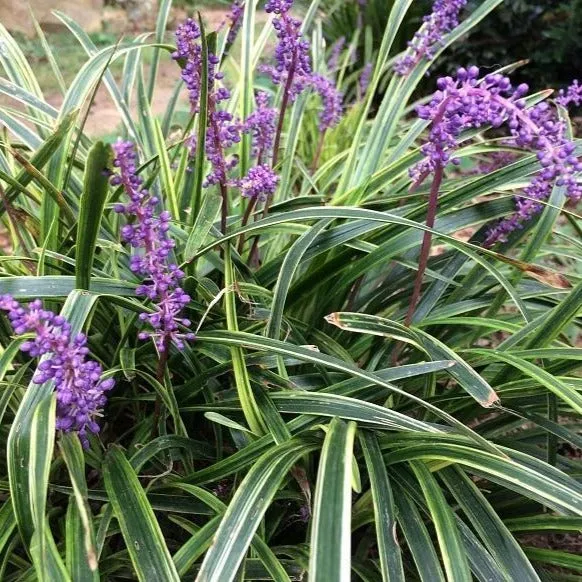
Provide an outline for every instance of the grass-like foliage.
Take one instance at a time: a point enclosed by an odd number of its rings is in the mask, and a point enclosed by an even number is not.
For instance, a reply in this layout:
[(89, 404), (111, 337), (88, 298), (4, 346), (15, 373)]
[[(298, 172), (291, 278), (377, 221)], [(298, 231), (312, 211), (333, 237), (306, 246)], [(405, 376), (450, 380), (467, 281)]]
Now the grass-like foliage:
[[(300, 18), (286, 0), (259, 3), (240, 3), (220, 31), (205, 30), (195, 13), (176, 37), (165, 34), (171, 1), (161, 1), (156, 33), (101, 49), (72, 21), (60, 14), (86, 59), (57, 109), (49, 104), (16, 41), (0, 26), (1, 95), (0, 206), (4, 243), (0, 264), (0, 568), (2, 581), (188, 580), (433, 581), (520, 581), (580, 579), (582, 560), (568, 545), (556, 545), (557, 534), (582, 531), (580, 347), (582, 229), (576, 212), (580, 146), (568, 121), (567, 94), (556, 104), (547, 92), (530, 95), (525, 87), (509, 87), (512, 65), (484, 77), (473, 67), (438, 82), (439, 93), (421, 100), (416, 89), (439, 54), (464, 36), (502, 0), (483, 0), (474, 11), (458, 12), (465, 2), (434, 2), (443, 12), (430, 17), (404, 57), (393, 49), (413, 0), (391, 1), (388, 23), (368, 64), (355, 54), (359, 32), (339, 47), (324, 47), (321, 25), (326, 15), (314, 0)], [(120, 126), (101, 129), (122, 139), (112, 145), (89, 138), (82, 129), (98, 87), (105, 87), (119, 110)], [(176, 89), (161, 118), (150, 112), (161, 62), (174, 60)], [(48, 43), (43, 43), (56, 78), (62, 79)]]

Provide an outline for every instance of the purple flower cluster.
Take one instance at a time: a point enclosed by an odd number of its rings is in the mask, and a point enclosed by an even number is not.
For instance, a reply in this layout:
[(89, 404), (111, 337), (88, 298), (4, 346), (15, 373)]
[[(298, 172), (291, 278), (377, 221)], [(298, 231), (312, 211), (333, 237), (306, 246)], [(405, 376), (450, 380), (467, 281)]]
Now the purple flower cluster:
[(209, 85), (208, 108), (208, 118), (206, 140), (206, 155), (211, 164), (212, 168), (203, 185), (205, 187), (216, 184), (224, 186), (228, 183), (228, 172), (237, 165), (239, 159), (235, 156), (227, 158), (224, 151), (240, 141), (241, 124), (234, 120), (232, 114), (225, 110), (219, 108), (220, 103), (230, 98), (230, 91), (219, 82), (223, 79), (223, 73), (217, 70), (218, 58), (211, 54), (209, 58)]
[(266, 165), (258, 165), (250, 169), (245, 177), (240, 180), (236, 181), (235, 185), (239, 187), (241, 191), (241, 195), (246, 198), (264, 201), (275, 192), (278, 184), (279, 178), (271, 168)]
[(276, 128), (278, 111), (274, 108), (269, 106), (269, 95), (265, 92), (259, 91), (256, 96), (256, 108), (249, 116), (246, 120), (243, 126), (243, 132), (251, 134), (252, 138), (253, 154), (257, 159), (258, 163), (261, 164), (263, 157), (269, 156), (273, 145)]
[(272, 23), (279, 41), (275, 50), (276, 66), (262, 69), (269, 71), (275, 84), (285, 84), (291, 101), (305, 89), (311, 73), (311, 67), (309, 55), (309, 44), (301, 35), (301, 21), (291, 16), (290, 11), (294, 0), (268, 0), (264, 11), (278, 15)]
[(344, 49), (346, 41), (345, 42), (345, 37), (342, 36), (334, 43), (331, 49), (330, 56), (327, 65), (328, 70), (331, 72), (335, 72), (339, 67), (339, 62), (342, 50)]
[(362, 96), (365, 96), (370, 83), (373, 68), (372, 63), (367, 63), (363, 69), (360, 76), (359, 83), (360, 91)]
[(0, 309), (6, 311), (14, 332), (18, 335), (33, 333), (34, 337), (21, 344), (21, 350), (33, 357), (43, 357), (33, 378), (34, 384), (42, 384), (50, 380), (54, 381), (57, 399), (57, 412), (56, 429), (68, 432), (77, 431), (84, 447), (89, 445), (87, 433), (98, 434), (99, 426), (96, 421), (106, 403), (105, 393), (114, 387), (114, 379), (103, 379), (101, 366), (96, 362), (86, 358), (89, 352), (86, 335), (80, 333), (72, 337), (70, 323), (63, 317), (44, 309), (40, 300), (36, 300), (23, 307), (9, 295), (0, 296)]
[[(273, 145), (277, 116), (276, 110), (270, 108), (268, 94), (260, 92), (257, 96), (257, 108), (243, 124), (233, 119), (232, 113), (220, 108), (220, 104), (231, 96), (228, 89), (220, 84), (223, 74), (217, 70), (219, 62), (217, 57), (211, 54), (208, 60), (209, 91), (208, 96), (208, 117), (205, 150), (206, 156), (212, 167), (202, 186), (219, 185), (224, 197), (228, 186), (239, 187), (243, 196), (254, 199), (264, 200), (274, 193), (278, 180), (277, 176), (266, 166), (261, 165), (262, 157), (268, 155)], [(244, 178), (237, 180), (229, 180), (229, 172), (239, 163), (236, 156), (227, 157), (226, 151), (241, 140), (241, 132), (251, 133), (253, 140), (253, 153), (257, 158), (259, 166), (251, 169)], [(198, 58), (200, 38), (198, 29), (188, 21), (178, 29), (177, 37), (182, 44), (188, 48), (189, 54), (194, 56), (192, 63), (194, 68), (189, 69), (192, 82), (201, 80), (202, 61)], [(237, 8), (239, 17), (242, 12), (242, 3), (235, 3), (233, 14)], [(194, 137), (190, 142), (191, 154), (196, 150), (196, 141)], [(193, 36), (188, 43), (185, 38), (188, 33)], [(200, 90), (190, 92), (199, 97)]]
[(320, 116), (319, 130), (323, 132), (339, 123), (342, 115), (342, 95), (337, 89), (334, 83), (319, 74), (313, 74), (310, 78), (310, 84), (319, 95), (322, 101), (323, 106)]
[(480, 159), (475, 167), (463, 174), (467, 175), (486, 175), (505, 167), (516, 161), (519, 156), (516, 152), (504, 151), (497, 152), (491, 152), (487, 154), (481, 159)]
[(180, 315), (190, 298), (179, 286), (179, 282), (185, 275), (169, 258), (176, 243), (168, 236), (171, 217), (168, 211), (158, 212), (159, 199), (151, 194), (143, 186), (143, 180), (137, 173), (136, 161), (137, 156), (133, 142), (120, 141), (114, 144), (115, 157), (114, 164), (118, 170), (111, 179), (112, 185), (122, 185), (129, 200), (128, 204), (117, 203), (114, 211), (125, 214), (132, 222), (125, 225), (121, 231), (122, 239), (138, 251), (130, 258), (130, 267), (133, 272), (144, 278), (145, 282), (136, 288), (136, 293), (152, 301), (154, 308), (153, 313), (141, 313), (140, 319), (150, 325), (152, 330), (139, 333), (139, 339), (152, 338), (160, 352), (165, 351), (172, 341), (180, 350), (184, 345), (183, 339), (189, 340), (194, 339), (194, 334), (179, 332), (180, 325), (188, 327), (191, 322)]
[[(219, 109), (219, 104), (230, 98), (230, 91), (221, 84), (223, 73), (218, 70), (219, 59), (215, 54), (208, 54), (208, 118), (205, 151), (207, 158), (211, 162), (212, 169), (204, 181), (204, 187), (216, 184), (226, 185), (227, 179), (227, 174), (238, 162), (237, 158), (226, 159), (224, 152), (227, 148), (240, 141), (240, 124), (233, 121), (233, 116), (227, 111)], [(174, 54), (174, 59), (182, 58), (186, 60), (186, 64), (183, 69), (182, 76), (189, 90), (192, 111), (199, 112), (200, 87), (203, 66), (199, 27), (191, 18), (178, 27), (176, 32), (177, 50)], [(192, 135), (188, 143), (191, 155), (195, 153), (197, 145), (196, 136)], [(240, 16), (243, 10), (241, 3), (235, 3), (232, 14)]]
[(227, 37), (227, 44), (233, 44), (235, 41), (239, 31), (242, 25), (242, 19), (244, 11), (244, 4), (242, 0), (234, 0), (227, 18), (230, 22), (229, 31)]
[(408, 49), (405, 54), (396, 61), (394, 69), (399, 75), (407, 75), (424, 58), (429, 59), (433, 57), (435, 47), (442, 41), (442, 36), (459, 25), (459, 16), (461, 11), (467, 3), (467, 0), (435, 0), (430, 14), (423, 17), (424, 24), (415, 34), (413, 38), (408, 44)]
[(582, 103), (582, 85), (579, 84), (578, 80), (574, 80), (570, 86), (564, 91), (563, 89), (559, 91), (559, 95), (556, 101), (559, 104), (564, 107), (567, 107), (573, 103), (576, 106), (580, 106)]
[(199, 26), (193, 19), (189, 18), (176, 29), (176, 36), (177, 50), (173, 53), (172, 58), (185, 61), (181, 74), (189, 93), (189, 98), (192, 112), (197, 112), (199, 108), (202, 68), (202, 51), (200, 43), (201, 32)]
[(212, 107), (209, 113), (209, 121), (206, 136), (206, 155), (212, 167), (203, 184), (205, 188), (215, 184), (226, 185), (228, 181), (228, 172), (238, 164), (238, 159), (235, 155), (227, 158), (224, 151), (236, 143), (240, 142), (240, 124), (233, 122), (232, 116), (229, 112)]
[(463, 130), (488, 126), (499, 127), (507, 123), (514, 143), (518, 147), (535, 152), (542, 168), (517, 200), (517, 210), (514, 215), (501, 221), (490, 233), (485, 244), (490, 245), (497, 241), (504, 241), (509, 233), (519, 227), (542, 209), (540, 202), (548, 198), (554, 185), (565, 187), (567, 195), (574, 200), (580, 200), (582, 189), (575, 179), (575, 173), (582, 171), (582, 165), (574, 155), (575, 145), (564, 136), (564, 125), (545, 101), (527, 110), (524, 98), (529, 86), (522, 84), (514, 88), (509, 78), (500, 74), (489, 74), (480, 82), (478, 67), (459, 68), (456, 78), (447, 77), (437, 80), (438, 89), (429, 104), (418, 107), (418, 116), (431, 122), (429, 140), (421, 149), (426, 157), (412, 169), (411, 174), (415, 184), (419, 184), (438, 168), (457, 161), (454, 157), (458, 137)]

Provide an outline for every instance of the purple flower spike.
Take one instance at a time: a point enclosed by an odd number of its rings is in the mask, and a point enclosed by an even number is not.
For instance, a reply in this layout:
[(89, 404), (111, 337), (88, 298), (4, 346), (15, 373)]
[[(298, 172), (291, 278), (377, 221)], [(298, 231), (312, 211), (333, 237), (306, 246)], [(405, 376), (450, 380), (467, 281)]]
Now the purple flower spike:
[[(230, 98), (230, 91), (222, 85), (223, 73), (218, 70), (219, 58), (213, 54), (208, 54), (208, 118), (205, 151), (207, 158), (212, 166), (212, 170), (206, 177), (203, 187), (219, 184), (223, 190), (228, 182), (228, 173), (238, 162), (237, 157), (226, 158), (225, 150), (240, 140), (241, 124), (234, 121), (230, 113), (218, 108), (220, 103)], [(182, 73), (190, 94), (191, 107), (193, 112), (199, 111), (200, 83), (203, 68), (200, 29), (191, 19), (189, 19), (178, 27), (176, 34), (178, 48), (173, 58), (185, 58), (187, 63)], [(237, 0), (232, 6), (230, 33), (236, 33), (235, 28), (240, 25), (240, 18), (243, 12), (243, 2)], [(188, 142), (191, 157), (195, 155), (197, 144), (196, 137), (193, 133)]]
[(230, 12), (227, 16), (227, 18), (230, 22), (229, 31), (227, 37), (227, 43), (232, 45), (235, 41), (239, 31), (242, 25), (242, 19), (244, 12), (244, 4), (243, 0), (235, 0), (231, 6)]
[(206, 155), (212, 166), (212, 170), (207, 176), (203, 184), (205, 188), (215, 184), (226, 185), (228, 181), (228, 172), (236, 166), (238, 162), (238, 158), (234, 156), (227, 158), (224, 153), (226, 149), (230, 147), (236, 143), (240, 142), (240, 124), (234, 122), (231, 114), (226, 111), (220, 110), (216, 110), (213, 106), (213, 110), (209, 114), (209, 121), (206, 138)]
[(309, 43), (301, 36), (301, 22), (291, 16), (289, 12), (293, 4), (293, 0), (269, 0), (265, 6), (266, 12), (276, 14), (277, 18), (272, 21), (278, 38), (278, 42), (275, 53), (277, 63), (275, 67), (263, 67), (262, 70), (270, 73), (274, 83), (285, 85), (292, 101), (306, 88), (311, 71), (311, 67), (309, 55)]
[(580, 106), (582, 103), (582, 85), (579, 84), (578, 80), (574, 80), (565, 92), (563, 89), (559, 91), (559, 95), (556, 102), (564, 107), (568, 107), (572, 103), (576, 106)]
[(258, 92), (256, 96), (256, 110), (250, 114), (243, 126), (243, 132), (252, 134), (253, 155), (257, 158), (259, 165), (263, 158), (269, 156), (273, 145), (276, 128), (278, 111), (275, 108), (269, 107), (269, 95), (265, 92)]
[(176, 60), (181, 59), (185, 60), (185, 64), (182, 70), (181, 76), (185, 83), (189, 93), (189, 98), (192, 112), (197, 112), (199, 108), (200, 91), (201, 83), (202, 51), (200, 43), (201, 32), (199, 26), (191, 17), (177, 28), (176, 33), (177, 50), (173, 53), (172, 57)]
[(265, 165), (260, 165), (250, 169), (247, 175), (242, 179), (237, 181), (235, 185), (240, 188), (242, 196), (247, 198), (264, 201), (275, 192), (279, 179), (272, 169)]
[(159, 200), (142, 187), (143, 181), (137, 173), (135, 148), (132, 142), (119, 141), (113, 146), (115, 153), (114, 165), (119, 169), (110, 181), (114, 185), (122, 185), (129, 199), (129, 203), (116, 205), (115, 210), (134, 220), (121, 229), (121, 238), (137, 251), (130, 259), (130, 270), (146, 279), (144, 283), (137, 287), (136, 293), (153, 301), (154, 313), (141, 313), (140, 319), (150, 325), (152, 330), (139, 333), (139, 339), (152, 338), (160, 352), (165, 351), (172, 342), (181, 350), (184, 346), (184, 340), (194, 339), (194, 333), (179, 333), (179, 325), (188, 327), (191, 322), (180, 315), (190, 298), (179, 286), (179, 282), (185, 274), (169, 259), (175, 242), (168, 236), (171, 217), (168, 211), (156, 212)]
[(331, 49), (330, 56), (329, 61), (328, 59), (327, 67), (330, 72), (335, 72), (339, 67), (339, 62), (341, 53), (346, 45), (345, 37), (342, 36), (334, 43)]
[(517, 212), (512, 216), (503, 220), (489, 232), (485, 245), (507, 240), (507, 235), (530, 219), (543, 208), (542, 202), (549, 197), (554, 185), (564, 187), (568, 197), (575, 202), (582, 197), (582, 186), (578, 184), (575, 174), (582, 171), (582, 165), (575, 154), (575, 144), (565, 137), (565, 126), (548, 103), (542, 102), (527, 110), (524, 98), (529, 89), (525, 83), (513, 88), (509, 78), (500, 74), (489, 74), (480, 82), (478, 67), (459, 68), (456, 78), (448, 77), (437, 79), (437, 90), (429, 104), (418, 107), (418, 116), (432, 123), (428, 142), (420, 148), (426, 157), (412, 169), (411, 175), (416, 186), (438, 168), (457, 161), (454, 156), (459, 135), (466, 129), (486, 126), (499, 127), (506, 123), (516, 146), (536, 153), (541, 169), (517, 200)]
[(459, 23), (459, 14), (466, 4), (468, 0), (435, 0), (430, 14), (424, 17), (424, 24), (415, 34), (413, 38), (408, 44), (408, 49), (405, 54), (396, 61), (394, 68), (395, 72), (400, 75), (407, 75), (424, 58), (429, 59), (433, 57), (435, 47), (441, 43), (443, 35), (457, 27)]
[(33, 338), (24, 342), (20, 349), (33, 357), (43, 357), (33, 378), (34, 384), (42, 384), (50, 380), (54, 381), (57, 398), (56, 428), (65, 432), (77, 432), (85, 449), (89, 446), (88, 433), (97, 434), (100, 429), (96, 419), (100, 417), (107, 400), (105, 393), (114, 387), (114, 379), (103, 379), (101, 366), (97, 362), (88, 359), (87, 337), (81, 333), (71, 337), (71, 324), (63, 317), (43, 309), (42, 302), (38, 299), (23, 307), (9, 295), (0, 296), (0, 309), (6, 311), (12, 327), (16, 335), (34, 334)]
[(310, 77), (310, 84), (320, 96), (322, 101), (323, 107), (320, 117), (319, 130), (323, 132), (339, 123), (342, 113), (342, 95), (331, 81), (321, 75), (315, 74)]
[(360, 77), (359, 82), (360, 90), (362, 97), (366, 95), (371, 79), (372, 72), (373, 68), (372, 63), (367, 63), (363, 69)]

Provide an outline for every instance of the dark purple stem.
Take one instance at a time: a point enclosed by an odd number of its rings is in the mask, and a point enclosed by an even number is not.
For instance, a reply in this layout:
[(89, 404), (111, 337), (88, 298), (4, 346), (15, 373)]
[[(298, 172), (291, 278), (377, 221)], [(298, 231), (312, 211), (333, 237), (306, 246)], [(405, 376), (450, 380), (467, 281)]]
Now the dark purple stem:
[[(426, 230), (424, 233), (419, 259), (419, 263), (413, 291), (405, 321), (405, 326), (410, 326), (420, 297), (423, 280), (427, 265), (431, 247), (432, 237), (432, 233)], [(432, 229), (434, 226), (438, 203), (438, 195), (443, 176), (443, 166), (438, 166), (435, 171), (429, 197), (426, 221), (426, 226)]]
[[(249, 199), (249, 201), (242, 220), (242, 227), (246, 226), (249, 220), (251, 214), (256, 204), (256, 198)], [(244, 246), (245, 239), (244, 233), (240, 235), (238, 249), (239, 255), (242, 251)]]
[[(164, 384), (164, 380), (166, 368), (169, 356), (170, 343), (170, 339), (167, 335), (163, 340), (164, 344), (164, 348), (160, 355), (157, 366), (156, 373), (156, 380), (162, 385)], [(161, 411), (161, 398), (158, 393), (156, 396), (154, 413), (151, 438), (155, 438), (157, 431), (157, 427)]]
[[(287, 78), (284, 90), (279, 117), (274, 141), (272, 163), (272, 167), (274, 170), (278, 162), (278, 158), (280, 143), (284, 120), (290, 97), (293, 80), (295, 73), (297, 54), (297, 47), (294, 51), (290, 68)], [(250, 253), (250, 259), (251, 263), (258, 263), (258, 247), (260, 235), (256, 235), (254, 239)], [(263, 211), (263, 218), (268, 215), (270, 204), (270, 197), (267, 197)]]
[[(278, 161), (280, 142), (284, 121), (286, 110), (288, 106), (292, 85), (295, 73), (297, 53), (297, 49), (294, 51), (290, 68), (287, 78), (281, 105), (280, 113), (277, 126), (274, 142), (272, 164), (272, 168), (275, 169)], [(266, 205), (265, 210), (265, 215), (268, 210)]]
[(326, 130), (323, 130), (318, 141), (316, 152), (313, 160), (311, 170), (312, 174), (314, 174), (316, 170), (322, 153), (324, 141), (325, 140)]

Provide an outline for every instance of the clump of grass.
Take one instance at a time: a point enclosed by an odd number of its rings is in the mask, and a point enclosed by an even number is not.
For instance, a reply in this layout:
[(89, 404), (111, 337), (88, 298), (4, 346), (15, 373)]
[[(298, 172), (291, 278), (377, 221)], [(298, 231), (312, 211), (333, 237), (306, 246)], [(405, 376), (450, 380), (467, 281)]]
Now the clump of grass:
[[(43, 46), (46, 63), (30, 63), (31, 47), (3, 32), (0, 60), (7, 77), (1, 80), (3, 137), (0, 149), (1, 222), (9, 242), (0, 259), (0, 335), (0, 570), (1, 580), (300, 580), (567, 580), (581, 570), (579, 556), (542, 543), (551, 532), (579, 532), (582, 526), (580, 387), (580, 221), (572, 202), (577, 184), (543, 172), (559, 163), (578, 180), (579, 141), (573, 135), (565, 108), (557, 109), (546, 92), (531, 95), (505, 87), (511, 64), (482, 82), (473, 68), (438, 83), (439, 92), (417, 110), (412, 96), (441, 52), (465, 35), (500, 2), (489, 0), (438, 31), (442, 36), (403, 75), (393, 74), (393, 41), (411, 2), (395, 2), (377, 54), (354, 71), (355, 34), (340, 51), (321, 42), (322, 14), (313, 3), (299, 22), (283, 1), (266, 3), (275, 23), (246, 3), (234, 46), (228, 26), (206, 31), (197, 17), (181, 25), (176, 45), (165, 32), (171, 2), (163, 3), (154, 35), (123, 40), (88, 37), (73, 24), (67, 58)], [(102, 133), (122, 140), (113, 146), (85, 135), (83, 121), (99, 86), (108, 91), (119, 112), (119, 129), (104, 126)], [(512, 215), (541, 175), (552, 182), (548, 198), (538, 197), (539, 211), (500, 241), (485, 241), (498, 221)], [(151, 114), (161, 61), (175, 69), (175, 90), (161, 117)], [(41, 96), (50, 67), (59, 67), (67, 91), (58, 110)], [(573, 152), (550, 162), (535, 152), (554, 143)], [(514, 111), (533, 133), (515, 136)], [(82, 395), (93, 386), (103, 388), (89, 404)], [(341, 117), (322, 109), (341, 104)]]

